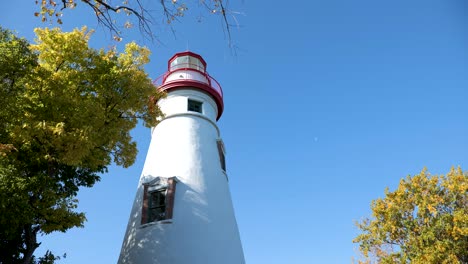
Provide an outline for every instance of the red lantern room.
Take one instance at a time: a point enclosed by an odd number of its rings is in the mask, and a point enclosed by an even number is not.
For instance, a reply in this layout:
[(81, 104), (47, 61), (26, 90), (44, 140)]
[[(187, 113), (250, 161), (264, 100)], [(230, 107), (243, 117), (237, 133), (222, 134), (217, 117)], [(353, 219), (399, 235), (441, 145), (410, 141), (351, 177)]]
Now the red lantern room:
[(204, 59), (199, 55), (190, 51), (186, 51), (175, 54), (168, 62), (168, 71), (153, 82), (160, 88), (158, 89), (168, 92), (178, 89), (195, 89), (200, 90), (208, 94), (213, 98), (217, 105), (218, 110), (217, 121), (221, 116), (224, 108), (223, 101), (223, 93), (220, 84), (206, 72), (207, 65)]

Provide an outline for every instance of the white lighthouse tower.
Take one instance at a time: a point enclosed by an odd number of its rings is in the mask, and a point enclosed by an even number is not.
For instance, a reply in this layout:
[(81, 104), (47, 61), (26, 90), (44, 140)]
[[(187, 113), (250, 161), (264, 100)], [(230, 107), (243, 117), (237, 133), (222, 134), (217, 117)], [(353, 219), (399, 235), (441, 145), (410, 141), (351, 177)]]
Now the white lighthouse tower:
[(159, 101), (158, 105), (165, 114), (164, 118), (151, 132), (152, 138), (140, 180), (124, 239), (118, 264), (241, 264), (245, 262), (239, 234), (229, 190), (225, 161), (225, 149), (216, 121), (221, 117), (223, 110), (223, 95), (221, 87), (206, 71), (207, 64), (200, 55), (188, 51), (175, 54), (168, 62), (168, 71), (160, 78), (159, 89), (167, 91), (167, 97)]

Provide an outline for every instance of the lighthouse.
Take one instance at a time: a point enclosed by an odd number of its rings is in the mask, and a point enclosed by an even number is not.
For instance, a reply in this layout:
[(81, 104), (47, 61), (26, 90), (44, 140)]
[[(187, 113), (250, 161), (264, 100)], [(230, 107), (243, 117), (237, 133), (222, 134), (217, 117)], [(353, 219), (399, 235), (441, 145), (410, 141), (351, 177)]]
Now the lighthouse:
[(205, 60), (198, 54), (188, 51), (175, 54), (168, 62), (168, 70), (156, 83), (159, 89), (166, 92), (168, 96), (156, 102), (166, 116), (151, 131), (151, 141), (131, 211), (118, 262), (120, 264), (241, 264), (245, 262), (229, 189), (229, 182), (225, 160), (226, 150), (217, 123), (223, 112), (224, 106), (222, 89), (218, 82), (207, 73)]

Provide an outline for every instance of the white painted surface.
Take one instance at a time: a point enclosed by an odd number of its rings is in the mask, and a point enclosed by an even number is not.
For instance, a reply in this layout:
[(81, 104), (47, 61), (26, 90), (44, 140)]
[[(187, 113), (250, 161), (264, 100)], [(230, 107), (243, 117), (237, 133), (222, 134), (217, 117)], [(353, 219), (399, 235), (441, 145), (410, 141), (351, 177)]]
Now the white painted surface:
[[(118, 264), (142, 264), (151, 263), (174, 264), (240, 264), (245, 263), (227, 180), (221, 168), (216, 142), (220, 137), (215, 121), (217, 114), (216, 105), (211, 97), (202, 92), (187, 89), (171, 91), (166, 98), (158, 102), (167, 117), (152, 130), (152, 138), (129, 221)], [(176, 186), (173, 216), (172, 220), (141, 226), (141, 214), (143, 191), (142, 183), (150, 181), (158, 176), (163, 177), (176, 176), (179, 181)], [(187, 98), (203, 101), (203, 118), (197, 113), (187, 111)]]
[(165, 83), (166, 83), (177, 80), (193, 80), (201, 82), (207, 84), (209, 83), (205, 76), (202, 74), (198, 72), (191, 70), (179, 70), (172, 73), (166, 78)]
[(217, 106), (215, 102), (212, 97), (207, 94), (194, 89), (177, 89), (179, 90), (170, 91), (167, 95), (167, 97), (159, 101), (158, 104), (167, 117), (179, 113), (187, 113), (187, 106), (188, 98), (198, 101), (203, 102), (202, 109), (203, 115), (205, 116), (214, 122), (216, 122), (216, 118), (218, 114)]

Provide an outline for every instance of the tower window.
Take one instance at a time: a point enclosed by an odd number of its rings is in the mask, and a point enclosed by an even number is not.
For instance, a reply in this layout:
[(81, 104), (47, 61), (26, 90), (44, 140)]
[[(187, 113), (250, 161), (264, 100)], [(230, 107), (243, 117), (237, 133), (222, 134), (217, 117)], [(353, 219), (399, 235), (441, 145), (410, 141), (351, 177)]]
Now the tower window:
[(173, 71), (179, 69), (189, 68), (198, 70), (199, 71), (204, 72), (205, 70), (204, 65), (198, 58), (190, 56), (182, 56), (174, 59), (170, 64), (170, 70)]
[(160, 189), (155, 191), (149, 192), (148, 211), (148, 222), (160, 221), (165, 219), (166, 207), (166, 195), (167, 189)]
[(189, 99), (188, 100), (188, 111), (189, 111), (195, 112), (202, 113), (202, 102), (197, 101)]
[(143, 202), (141, 224), (145, 224), (165, 220), (172, 219), (175, 191), (175, 184), (176, 182), (175, 177), (169, 178), (159, 177), (148, 183), (144, 184)]
[(225, 154), (224, 145), (222, 140), (217, 140), (217, 146), (220, 159), (220, 163), (222, 170), (226, 172), (226, 167)]

